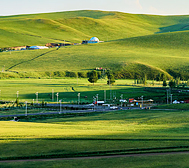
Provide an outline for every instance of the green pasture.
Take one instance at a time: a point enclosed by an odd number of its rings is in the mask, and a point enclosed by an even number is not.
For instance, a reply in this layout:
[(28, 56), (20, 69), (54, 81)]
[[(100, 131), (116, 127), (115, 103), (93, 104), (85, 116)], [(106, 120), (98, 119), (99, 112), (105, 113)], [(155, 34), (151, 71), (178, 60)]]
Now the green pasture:
[[(54, 91), (54, 102), (56, 102), (57, 98), (56, 94), (59, 93), (58, 100), (62, 99), (63, 102), (76, 103), (78, 99), (78, 93), (82, 94), (81, 95), (81, 103), (84, 102), (92, 103), (93, 99), (93, 96), (96, 96), (96, 94), (99, 94), (99, 100), (104, 100), (104, 91), (106, 91), (106, 98), (107, 100), (115, 98), (120, 99), (121, 94), (123, 94), (123, 98), (127, 99), (134, 97), (139, 97), (143, 95), (146, 99), (151, 99), (156, 96), (165, 96), (165, 91), (155, 92), (151, 92), (151, 90), (145, 90), (144, 85), (134, 85), (134, 80), (116, 80), (115, 84), (111, 86), (107, 85), (107, 80), (103, 79), (98, 80), (98, 82), (94, 84), (89, 83), (87, 78), (81, 78), (77, 79), (73, 78), (60, 78), (58, 79), (6, 79), (0, 81), (0, 99), (7, 101), (15, 101), (17, 97), (17, 91), (19, 92), (18, 97), (20, 102), (28, 101), (30, 104), (34, 100), (36, 103), (36, 92), (38, 92), (38, 98), (39, 102), (45, 101), (46, 102), (52, 102), (52, 91)], [(157, 87), (161, 87), (163, 84), (158, 82), (154, 84)], [(148, 81), (147, 87), (152, 87), (152, 81)]]
[[(166, 27), (179, 22), (179, 18), (177, 19), (174, 17), (166, 17), (142, 15), (135, 15), (116, 12), (90, 11), (75, 11), (71, 12), (62, 12), (45, 14), (23, 15), (2, 17), (0, 18), (1, 28), (0, 32), (1, 38), (0, 47), (10, 47), (20, 45), (44, 45), (48, 42), (63, 42), (64, 40), (72, 42), (80, 42), (85, 39), (89, 39), (93, 36), (97, 36), (103, 41), (119, 39), (130, 37), (140, 36), (152, 34), (156, 32), (160, 32), (160, 27)], [(186, 21), (187, 17), (180, 17), (180, 19), (185, 19)]]
[(62, 160), (64, 161), (57, 160), (45, 162), (43, 161), (24, 162), (4, 163), (0, 163), (1, 167), (4, 168), (10, 168), (8, 167), (17, 168), (17, 167), (24, 168), (26, 167), (31, 168), (35, 167), (38, 168), (49, 168), (54, 167), (54, 168), (58, 167), (67, 168), (89, 168), (89, 164), (91, 168), (97, 168), (101, 167), (106, 168), (116, 168), (114, 167), (121, 168), (125, 167), (140, 168), (160, 168), (165, 167), (180, 168), (184, 168), (188, 167), (189, 162), (188, 159), (188, 154), (182, 154), (178, 155), (176, 154), (174, 155), (153, 156), (129, 157), (125, 158), (118, 158), (98, 159), (90, 159), (80, 160), (82, 159), (76, 160)]
[[(78, 104), (78, 93), (80, 93), (80, 104), (90, 104), (95, 100), (93, 99), (98, 93), (98, 100), (102, 100), (106, 99), (106, 102), (112, 104), (120, 104), (119, 100), (121, 96), (128, 101), (129, 98), (135, 98), (137, 101), (142, 95), (145, 100), (153, 99), (155, 104), (167, 104), (167, 91), (168, 87), (162, 87), (162, 82), (156, 82), (152, 85), (152, 81), (147, 81), (147, 85), (139, 85), (134, 84), (134, 80), (116, 80), (115, 84), (111, 86), (107, 85), (107, 79), (99, 79), (97, 83), (93, 84), (89, 83), (87, 78), (68, 78), (46, 79), (34, 79), (32, 78), (28, 79), (24, 78), (20, 79), (2, 79), (0, 82), (0, 99), (2, 102), (0, 105), (0, 114), (2, 115), (25, 114), (25, 102), (27, 101), (28, 104), (37, 103), (37, 97), (40, 104), (37, 109), (28, 108), (27, 113), (42, 113), (50, 110), (50, 111), (54, 110), (58, 112), (59, 108), (51, 109), (46, 108), (42, 109), (42, 102), (47, 103), (57, 103), (57, 92), (58, 94), (58, 103), (60, 99), (63, 104)], [(180, 101), (187, 100), (189, 96), (189, 93), (187, 92), (188, 88), (175, 88), (169, 91), (169, 95), (172, 94), (172, 101), (176, 100)], [(189, 109), (188, 104), (178, 104), (174, 105), (159, 105), (154, 108), (162, 109), (174, 109), (187, 110)], [(17, 92), (20, 105), (18, 108), (15, 103), (17, 96)], [(169, 103), (171, 102), (170, 96), (168, 99)], [(38, 97), (35, 95), (38, 91)], [(54, 99), (51, 98), (54, 97)]]
[[(125, 70), (127, 74), (140, 72), (152, 76), (150, 72), (155, 70), (165, 74), (169, 77), (175, 75), (182, 77), (184, 73), (186, 77), (188, 72), (188, 42), (189, 38), (188, 34), (188, 16), (163, 16), (141, 15), (128, 14), (119, 12), (87, 11), (75, 11), (71, 12), (63, 12), (44, 14), (24, 15), (1, 17), (0, 20), (1, 27), (0, 34), (1, 39), (0, 48), (27, 45), (44, 45), (51, 42), (63, 43), (64, 41), (73, 43), (76, 42), (81, 43), (82, 40), (87, 40), (96, 35), (101, 41), (105, 41), (105, 43), (89, 45), (83, 45), (63, 47), (58, 50), (54, 49), (35, 51), (16, 51), (0, 53), (1, 57), (0, 67), (9, 72), (31, 73), (26, 77), (42, 77), (42, 73), (47, 71), (51, 72), (60, 71), (71, 71), (78, 72), (83, 71), (87, 72), (97, 67), (107, 68), (113, 70)], [(20, 74), (13, 75), (20, 77)]]
[(115, 154), (117, 153), (122, 154), (126, 153), (151, 152), (173, 151), (188, 150), (189, 142), (188, 144), (189, 131), (188, 133), (189, 124), (188, 126), (189, 118), (188, 111), (175, 111), (131, 110), (126, 111), (115, 111), (93, 115), (88, 116), (88, 115), (66, 118), (50, 118), (36, 119), (29, 123), (27, 119), (23, 119), (18, 122), (6, 121), (1, 121), (0, 138), (0, 146), (1, 150), (0, 157), (2, 159), (9, 158), (34, 158), (60, 156), (64, 157), (67, 156), (85, 156), (94, 155)]
[[(113, 70), (112, 71), (125, 69), (127, 73), (135, 73), (139, 71), (141, 74), (141, 70), (145, 74), (152, 76), (151, 71), (155, 70), (158, 72), (167, 74), (167, 76), (170, 76), (171, 71), (178, 71), (179, 74), (186, 73), (187, 75), (188, 63), (188, 45), (187, 41), (189, 40), (188, 32), (183, 33), (159, 34), (150, 36), (140, 37), (133, 38), (109, 42), (98, 44), (63, 47), (58, 50), (57, 49), (53, 49), (34, 51), (19, 51), (5, 52), (1, 53), (1, 58), (0, 67), (1, 67), (8, 71), (14, 71), (22, 73), (26, 72), (31, 74), (27, 74), (27, 77), (34, 77), (43, 76), (39, 73), (44, 72), (67, 71), (82, 72), (88, 72), (92, 70), (97, 67), (107, 68)], [(15, 76), (19, 76), (19, 74), (15, 74)]]

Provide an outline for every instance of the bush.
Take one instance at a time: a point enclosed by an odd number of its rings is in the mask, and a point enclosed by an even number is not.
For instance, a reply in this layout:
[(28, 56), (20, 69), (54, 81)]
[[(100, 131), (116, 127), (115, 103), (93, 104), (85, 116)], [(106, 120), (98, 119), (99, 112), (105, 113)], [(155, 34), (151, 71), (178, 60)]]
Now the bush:
[(78, 72), (78, 77), (81, 78), (87, 78), (88, 76), (86, 72)]
[(75, 77), (76, 78), (77, 77), (77, 73), (75, 72), (66, 71), (66, 77)]
[(55, 71), (54, 73), (53, 71), (53, 76), (56, 77), (65, 77), (66, 75), (66, 73), (62, 71)]

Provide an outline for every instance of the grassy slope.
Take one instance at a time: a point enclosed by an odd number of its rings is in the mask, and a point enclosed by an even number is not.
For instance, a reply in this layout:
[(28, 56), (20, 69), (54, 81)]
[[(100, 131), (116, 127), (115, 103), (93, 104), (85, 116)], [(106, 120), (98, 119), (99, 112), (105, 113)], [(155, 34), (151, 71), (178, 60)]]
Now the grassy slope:
[[(155, 69), (159, 69), (165, 71), (168, 69), (187, 69), (188, 65), (188, 42), (189, 36), (188, 32), (181, 32), (175, 33), (162, 34), (140, 37), (131, 38), (122, 40), (118, 40), (106, 43), (94, 45), (90, 45), (74, 46), (64, 48), (47, 50), (39, 51), (21, 51), (9, 53), (1, 53), (1, 57), (2, 59), (0, 64), (1, 68), (4, 64), (6, 69), (21, 71), (55, 71), (57, 70), (62, 71), (69, 70), (74, 71), (78, 71), (89, 70), (96, 67), (114, 68), (118, 67), (127, 63), (135, 63), (144, 65)], [(48, 54), (40, 55), (44, 53)]]
[[(34, 45), (43, 44), (47, 42), (52, 42), (57, 41), (61, 42), (63, 40), (80, 42), (84, 39), (88, 39), (92, 36), (98, 36), (102, 41), (111, 40), (153, 34), (160, 31), (158, 30), (161, 28), (163, 32), (167, 31), (162, 28), (172, 25), (179, 23), (179, 19), (188, 18), (186, 17), (179, 17), (181, 18), (173, 17), (156, 16), (140, 15), (136, 15), (114, 12), (92, 11), (77, 11), (73, 12), (65, 12), (45, 14), (25, 15), (12, 16), (4, 17), (0, 17), (0, 22), (1, 26), (0, 30), (1, 38), (0, 47), (6, 47), (20, 45)], [(27, 41), (24, 39), (27, 38)]]
[(148, 148), (161, 148), (171, 147), (188, 146), (188, 122), (189, 120), (187, 111), (182, 112), (176, 111), (132, 111), (111, 112), (89, 116), (84, 116), (68, 118), (54, 118), (39, 120), (33, 120), (33, 122), (19, 122), (1, 121), (1, 128), (0, 133), (1, 141), (0, 146), (3, 150), (0, 155), (1, 158), (8, 157), (35, 156), (49, 154), (71, 154), (83, 152), (90, 152), (105, 151)]
[[(116, 12), (90, 11), (75, 11), (71, 12), (65, 12), (44, 14), (26, 15), (0, 17), (0, 25), (1, 23), (0, 34), (1, 40), (0, 47), (24, 45), (43, 45), (48, 42), (63, 42), (63, 40), (74, 42), (80, 42), (84, 39), (88, 39), (92, 36), (97, 36), (100, 40), (109, 41), (108, 43), (84, 46), (75, 46), (64, 48), (47, 53), (47, 51), (33, 51), (5, 53), (1, 53), (1, 58), (0, 66), (5, 66), (7, 70), (24, 71), (53, 71), (58, 70), (63, 71), (67, 70), (76, 71), (88, 70), (97, 67), (115, 68), (128, 63), (141, 64), (149, 67), (153, 69), (157, 69), (161, 71), (165, 71), (168, 69), (187, 69), (188, 59), (188, 16), (161, 16), (139, 15), (128, 14)], [(133, 69), (133, 64), (127, 68)], [(41, 55), (41, 54), (46, 53), (48, 54)]]

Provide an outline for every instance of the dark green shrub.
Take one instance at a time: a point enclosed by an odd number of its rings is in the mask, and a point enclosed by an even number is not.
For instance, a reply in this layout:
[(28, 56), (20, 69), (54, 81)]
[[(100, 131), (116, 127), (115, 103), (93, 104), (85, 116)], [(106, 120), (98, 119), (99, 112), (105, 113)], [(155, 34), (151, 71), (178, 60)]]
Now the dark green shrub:
[(78, 72), (78, 77), (81, 78), (87, 78), (88, 76), (87, 77), (87, 72)]

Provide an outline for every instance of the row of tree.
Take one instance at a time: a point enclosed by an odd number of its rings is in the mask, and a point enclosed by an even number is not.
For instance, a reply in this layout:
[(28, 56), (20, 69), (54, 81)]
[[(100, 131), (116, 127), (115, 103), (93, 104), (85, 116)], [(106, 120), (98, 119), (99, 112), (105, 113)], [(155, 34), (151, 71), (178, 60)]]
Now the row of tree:
[[(95, 84), (99, 78), (99, 76), (97, 72), (97, 71), (94, 70), (89, 73), (89, 78), (88, 80), (91, 84), (92, 82), (94, 86), (94, 82)], [(108, 85), (116, 83), (115, 82), (114, 75), (109, 72), (107, 74), (108, 79), (107, 82)]]

